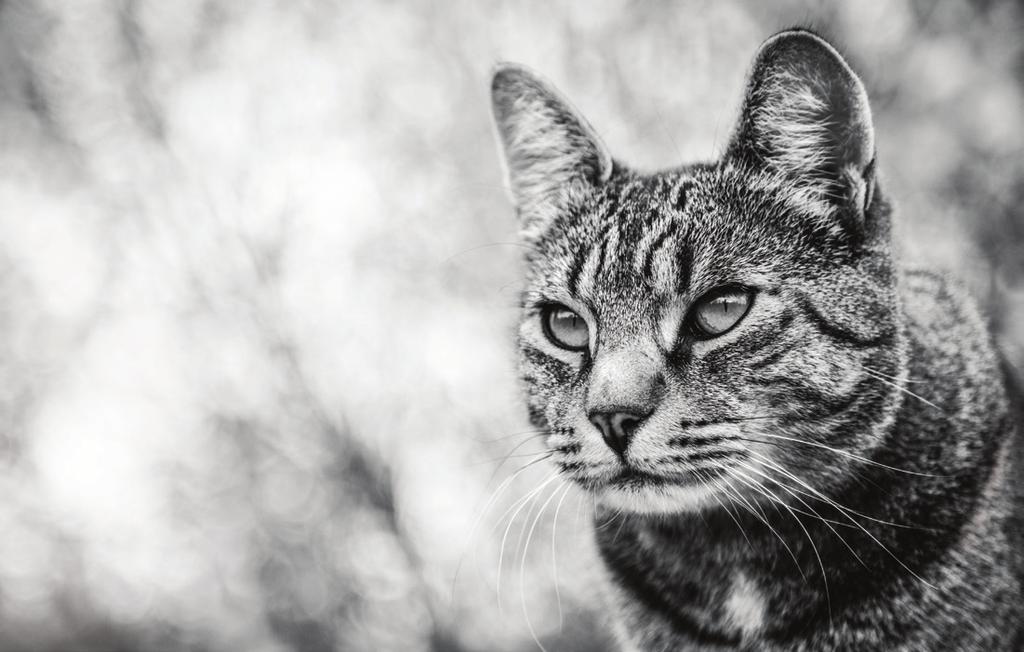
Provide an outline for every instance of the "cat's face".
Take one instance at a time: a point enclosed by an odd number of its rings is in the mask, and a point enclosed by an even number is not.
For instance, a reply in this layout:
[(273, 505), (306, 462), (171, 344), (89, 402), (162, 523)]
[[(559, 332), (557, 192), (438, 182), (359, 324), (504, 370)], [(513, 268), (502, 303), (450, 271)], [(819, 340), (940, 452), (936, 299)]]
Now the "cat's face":
[(510, 182), (530, 250), (519, 343), (528, 404), (534, 424), (545, 430), (554, 461), (564, 474), (594, 493), (609, 507), (645, 512), (673, 512), (697, 509), (723, 500), (770, 494), (786, 502), (800, 501), (799, 491), (787, 496), (770, 478), (812, 491), (841, 478), (852, 462), (879, 444), (876, 434), (896, 403), (895, 384), (903, 368), (887, 251), (886, 205), (872, 192), (874, 152), (864, 89), (833, 50), (814, 36), (792, 32), (788, 39), (772, 39), (758, 54), (740, 126), (721, 162), (646, 176), (614, 164), (588, 125), (549, 86), (521, 68), (505, 67), (495, 77), (495, 113), (509, 167)]

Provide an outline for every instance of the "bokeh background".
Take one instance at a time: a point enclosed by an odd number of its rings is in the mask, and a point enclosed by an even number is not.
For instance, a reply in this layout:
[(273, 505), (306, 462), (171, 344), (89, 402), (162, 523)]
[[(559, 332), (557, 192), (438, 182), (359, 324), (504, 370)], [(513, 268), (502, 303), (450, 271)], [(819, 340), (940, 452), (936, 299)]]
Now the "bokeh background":
[(1024, 366), (1024, 95), (1024, 20), (1014, 3), (916, 0), (817, 3), (796, 1), (394, 2), (155, 0), (5, 1), (0, 6), (0, 649), (13, 651), (602, 650), (609, 646), (587, 525), (588, 502), (553, 478), (518, 400), (513, 342), (521, 254), (492, 136), (487, 92), (489, 68), (500, 59), (518, 60), (544, 72), (583, 110), (619, 158), (648, 169), (716, 156), (728, 138), (747, 66), (759, 42), (782, 27), (808, 24), (835, 38), (865, 79), (873, 102), (883, 183), (900, 204), (896, 234), (904, 257), (951, 270), (967, 281), (985, 307), (1010, 358)]

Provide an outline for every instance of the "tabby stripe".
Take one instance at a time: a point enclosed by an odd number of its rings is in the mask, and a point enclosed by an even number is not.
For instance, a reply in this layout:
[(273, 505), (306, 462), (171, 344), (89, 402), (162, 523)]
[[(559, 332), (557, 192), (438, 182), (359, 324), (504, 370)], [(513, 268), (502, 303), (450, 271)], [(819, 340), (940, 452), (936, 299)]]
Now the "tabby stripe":
[(727, 439), (725, 436), (708, 436), (704, 437), (684, 436), (676, 436), (671, 438), (667, 441), (667, 445), (671, 447), (684, 447), (707, 446), (717, 444)]
[(666, 240), (673, 232), (668, 224), (664, 230), (652, 243), (645, 253), (641, 269), (641, 279), (652, 279), (653, 264), (656, 253), (665, 242)]
[(576, 252), (568, 275), (567, 284), (568, 290), (571, 296), (578, 296), (578, 283), (586, 261), (588, 250), (581, 243)]
[(760, 370), (764, 368), (775, 364), (784, 356), (793, 350), (795, 346), (791, 344), (791, 346), (781, 347), (769, 353), (762, 358), (749, 363), (749, 368), (752, 370)]
[(550, 363), (555, 362), (561, 367), (566, 368), (571, 365), (551, 355), (540, 347), (528, 342), (521, 342), (521, 352), (528, 362), (536, 366), (544, 367)]
[(738, 457), (743, 457), (742, 450), (736, 449), (720, 449), (709, 451), (695, 451), (688, 455), (678, 455), (665, 458), (669, 461), (679, 463), (731, 458)]
[(620, 203), (620, 197), (615, 194), (610, 194), (602, 203), (600, 214), (598, 219), (598, 223), (605, 224), (612, 220), (616, 216), (619, 211)]
[(545, 407), (547, 406), (532, 404), (532, 403), (527, 406), (529, 422), (537, 428), (542, 428), (546, 427), (547, 420), (545, 417)]
[(676, 290), (679, 295), (684, 294), (689, 288), (691, 281), (693, 261), (694, 257), (692, 248), (685, 242), (680, 248), (678, 254), (677, 265), (679, 272)]
[(750, 377), (748, 382), (753, 384), (767, 387), (778, 388), (784, 387), (797, 401), (815, 404), (828, 403), (834, 401), (835, 397), (820, 391), (811, 383), (802, 383), (792, 378), (779, 376), (772, 376), (767, 378)]
[(607, 239), (601, 239), (598, 243), (596, 248), (589, 251), (587, 256), (581, 268), (578, 281), (578, 285), (582, 284), (590, 287), (593, 283), (595, 279), (599, 278), (601, 266), (607, 245)]
[(606, 272), (618, 258), (618, 250), (621, 240), (619, 234), (618, 228), (613, 227), (608, 229), (605, 233), (603, 238), (604, 244), (602, 256), (597, 271), (596, 278), (600, 278), (604, 276)]
[(709, 369), (726, 371), (732, 368), (734, 360), (739, 359), (746, 360), (764, 348), (766, 342), (771, 342), (778, 338), (780, 333), (772, 329), (769, 324), (761, 328), (743, 333), (726, 346), (714, 349), (706, 354), (704, 358), (704, 364)]
[(810, 302), (805, 299), (801, 301), (801, 306), (810, 321), (820, 333), (826, 336), (852, 345), (859, 348), (867, 348), (876, 347), (890, 340), (892, 336), (892, 332), (884, 332), (875, 337), (865, 338), (845, 330), (827, 321), (823, 315), (818, 312)]
[(857, 382), (848, 393), (840, 395), (831, 395), (817, 390), (813, 385), (800, 383), (792, 378), (777, 376), (762, 379), (754, 377), (748, 381), (754, 384), (770, 387), (776, 387), (783, 386), (789, 389), (792, 397), (800, 402), (817, 406), (821, 409), (813, 411), (825, 417), (832, 417), (837, 416), (854, 408), (863, 397), (870, 397), (872, 393), (872, 378), (866, 377)]
[(692, 178), (683, 178), (674, 188), (670, 195), (669, 202), (675, 209), (681, 211), (685, 208), (685, 204), (688, 196), (688, 192), (692, 185)]

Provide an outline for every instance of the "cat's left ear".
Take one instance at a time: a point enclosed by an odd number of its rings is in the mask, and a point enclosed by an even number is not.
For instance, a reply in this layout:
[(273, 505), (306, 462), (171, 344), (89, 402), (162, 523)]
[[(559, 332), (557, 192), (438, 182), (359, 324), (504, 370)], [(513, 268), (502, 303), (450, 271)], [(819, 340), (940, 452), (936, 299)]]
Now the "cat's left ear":
[(864, 226), (864, 218), (873, 196), (875, 148), (871, 114), (865, 87), (841, 55), (824, 39), (807, 30), (789, 30), (776, 35), (764, 43), (757, 54), (750, 74), (739, 126), (727, 150), (727, 155), (777, 172), (816, 201), (845, 217), (846, 227), (856, 230)]
[(613, 166), (610, 154), (594, 130), (560, 93), (540, 76), (517, 64), (503, 63), (495, 69), (491, 89), (493, 116), (504, 156), (509, 191), (520, 215), (524, 235), (539, 233), (556, 217), (581, 197), (609, 179)]

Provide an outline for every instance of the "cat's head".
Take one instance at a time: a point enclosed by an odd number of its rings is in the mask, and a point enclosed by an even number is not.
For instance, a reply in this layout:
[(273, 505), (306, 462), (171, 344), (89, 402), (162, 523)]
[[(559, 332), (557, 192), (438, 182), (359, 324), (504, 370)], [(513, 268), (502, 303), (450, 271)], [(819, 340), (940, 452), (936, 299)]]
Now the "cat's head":
[(794, 29), (769, 39), (756, 55), (738, 124), (721, 160), (645, 175), (614, 161), (590, 125), (546, 82), (521, 66), (501, 65), (492, 79), (493, 108), (513, 198), (529, 253), (519, 346), (531, 420), (548, 433), (547, 442), (561, 471), (613, 507), (652, 513), (694, 510), (735, 494), (755, 494), (781, 473), (791, 473), (787, 486), (837, 481), (874, 447), (898, 400), (893, 385), (905, 371), (888, 244), (888, 206), (876, 190), (872, 120), (864, 86), (833, 47), (811, 32)]

